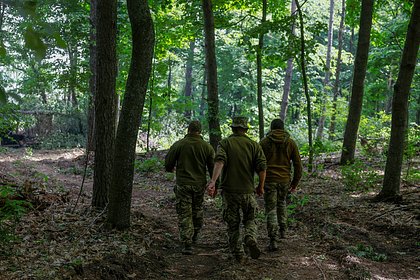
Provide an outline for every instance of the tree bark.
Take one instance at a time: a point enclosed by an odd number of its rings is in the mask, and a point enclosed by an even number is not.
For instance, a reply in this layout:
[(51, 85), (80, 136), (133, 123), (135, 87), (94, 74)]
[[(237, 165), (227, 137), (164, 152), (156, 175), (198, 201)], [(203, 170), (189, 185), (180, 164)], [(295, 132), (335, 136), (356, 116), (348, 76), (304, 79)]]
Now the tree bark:
[[(260, 29), (259, 38), (259, 42), (257, 50), (257, 98), (258, 108), (259, 130), (259, 137), (261, 140), (264, 136), (264, 117), (262, 99), (262, 54), (264, 43), (264, 31)], [(261, 26), (263, 27), (266, 21), (267, 7), (267, 0), (263, 0), (262, 18), (261, 22)]]
[[(287, 62), (287, 66), (284, 80), (283, 93), (281, 106), (280, 117), (283, 120), (287, 119), (286, 118), (288, 106), (288, 101), (290, 93), (292, 77), (293, 73), (293, 56), (289, 58)], [(293, 16), (296, 11), (296, 4), (294, 0), (292, 0), (291, 3), (291, 16)], [(291, 32), (293, 36), (295, 33), (295, 21), (293, 20), (291, 27)]]
[(333, 33), (334, 11), (334, 0), (330, 0), (329, 20), (328, 29), (328, 33), (326, 61), (326, 70), (324, 80), (324, 85), (322, 103), (321, 115), (318, 123), (318, 127), (316, 135), (316, 139), (320, 141), (323, 137), (323, 134), (326, 116), (326, 102), (328, 95), (330, 85), (331, 65), (331, 53), (333, 38)]
[(192, 113), (191, 112), (191, 108), (188, 103), (192, 101), (192, 84), (193, 80), (192, 76), (193, 66), (194, 55), (195, 45), (195, 41), (191, 41), (190, 44), (186, 66), (185, 77), (186, 84), (185, 85), (185, 95), (187, 106), (185, 110), (184, 115), (187, 120), (191, 120)]
[(216, 150), (218, 143), (221, 139), (221, 134), (219, 116), (219, 102), (218, 93), (217, 72), (217, 68), (215, 48), (214, 18), (212, 8), (212, 0), (202, 0), (202, 4), (204, 19), (205, 46), (206, 58), (207, 77), (208, 111), (209, 133), (210, 143)]
[(200, 115), (201, 117), (204, 116), (205, 111), (206, 97), (206, 87), (207, 71), (206, 67), (204, 67), (203, 72), (202, 89), (201, 93), (200, 110)]
[(111, 182), (115, 132), (115, 121), (116, 110), (115, 106), (116, 94), (116, 76), (117, 70), (116, 41), (117, 27), (116, 23), (117, 17), (117, 0), (103, 0), (97, 2), (97, 20), (96, 25), (101, 27), (96, 29), (97, 47), (97, 59), (96, 68), (97, 72), (96, 81), (95, 112), (95, 125), (96, 131), (95, 143), (94, 176), (93, 189), (92, 206), (99, 209), (105, 208), (108, 202), (108, 192)]
[(353, 162), (359, 125), (361, 116), (364, 88), (364, 83), (367, 66), (370, 41), (370, 35), (372, 23), (373, 5), (375, 0), (362, 0), (362, 6), (360, 20), (359, 38), (356, 53), (352, 86), (352, 90), (346, 127), (344, 135), (340, 164), (344, 165), (349, 162)]
[(130, 226), (130, 215), (134, 167), (136, 142), (144, 105), (148, 81), (150, 77), (152, 65), (153, 51), (155, 37), (152, 20), (147, 0), (127, 0), (127, 7), (131, 24), (132, 36), (132, 56), (118, 128), (115, 147), (113, 173), (109, 199), (109, 208), (107, 220), (110, 227), (114, 227), (120, 229), (126, 228)]
[(410, 22), (408, 28), (398, 76), (394, 89), (394, 94), (392, 106), (392, 113), (391, 134), (385, 170), (383, 185), (381, 192), (378, 194), (377, 199), (382, 200), (391, 200), (398, 198), (400, 190), (400, 183), (404, 146), (404, 142), (406, 135), (408, 115), (408, 102), (410, 93), (410, 89), (416, 65), (417, 57), (420, 41), (420, 0), (415, 0), (412, 10)]
[(311, 105), (309, 92), (306, 71), (305, 45), (304, 34), (304, 27), (303, 14), (298, 0), (295, 0), (297, 8), (299, 18), (300, 26), (300, 60), (304, 90), (307, 102), (307, 111), (308, 133), (309, 151), (308, 168), (308, 172), (312, 172), (313, 162), (313, 152), (312, 129)]
[(90, 34), (90, 40), (89, 51), (90, 57), (89, 59), (90, 69), (89, 88), (90, 92), (88, 104), (88, 126), (87, 147), (87, 151), (95, 151), (95, 142), (94, 138), (95, 134), (94, 121), (95, 118), (94, 99), (96, 95), (96, 0), (90, 0), (90, 21), (91, 25)]
[(336, 117), (337, 109), (337, 101), (340, 88), (341, 61), (343, 43), (344, 23), (345, 19), (346, 5), (345, 0), (342, 0), (342, 9), (340, 23), (338, 38), (338, 48), (337, 63), (335, 76), (335, 80), (333, 88), (333, 104), (331, 120), (329, 130), (329, 140), (333, 140), (335, 136)]

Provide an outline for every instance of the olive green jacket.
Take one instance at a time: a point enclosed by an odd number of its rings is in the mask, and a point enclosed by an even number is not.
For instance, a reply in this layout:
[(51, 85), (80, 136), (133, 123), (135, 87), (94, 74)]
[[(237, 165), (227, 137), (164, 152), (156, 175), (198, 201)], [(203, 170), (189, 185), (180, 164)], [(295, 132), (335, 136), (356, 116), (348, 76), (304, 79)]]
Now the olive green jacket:
[(259, 144), (243, 134), (233, 134), (226, 138), (220, 141), (217, 151), (215, 161), (220, 161), (224, 163), (221, 179), (221, 188), (225, 191), (231, 193), (237, 193), (246, 194), (253, 193), (255, 189), (254, 184), (254, 172), (266, 171), (266, 160), (262, 149)]
[(266, 137), (262, 139), (260, 143), (267, 159), (267, 166), (266, 181), (267, 183), (274, 182), (290, 182), (291, 178), (291, 167), (293, 162), (293, 179), (291, 183), (292, 186), (297, 186), (302, 176), (302, 164), (298, 148), (295, 142), (286, 131), (279, 129), (271, 130)]
[(215, 152), (211, 145), (204, 141), (201, 135), (187, 134), (184, 138), (174, 143), (171, 147), (165, 158), (165, 170), (171, 173), (176, 166), (176, 181), (177, 185), (184, 185), (205, 186), (207, 181), (206, 174), (206, 168), (208, 171), (211, 177), (212, 176)]

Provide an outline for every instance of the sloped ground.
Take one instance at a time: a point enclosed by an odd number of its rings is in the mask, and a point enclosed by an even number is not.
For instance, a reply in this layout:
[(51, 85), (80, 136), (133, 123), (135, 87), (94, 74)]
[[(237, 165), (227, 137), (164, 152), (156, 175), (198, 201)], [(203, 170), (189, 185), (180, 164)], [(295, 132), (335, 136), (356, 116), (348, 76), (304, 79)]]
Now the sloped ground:
[(0, 279), (266, 279), (420, 279), (420, 190), (418, 185), (402, 185), (403, 200), (398, 204), (371, 203), (374, 192), (346, 192), (337, 165), (333, 163), (315, 177), (306, 177), (301, 184), (301, 188), (291, 203), (292, 219), (287, 239), (282, 242), (278, 252), (272, 253), (265, 250), (268, 243), (263, 214), (263, 200), (259, 198), (261, 212), (258, 216), (260, 233), (259, 244), (264, 251), (259, 260), (249, 259), (245, 265), (238, 265), (231, 259), (228, 251), (224, 225), (220, 213), (220, 199), (206, 199), (205, 225), (201, 238), (191, 257), (180, 254), (173, 190), (173, 176), (160, 172), (136, 174), (132, 208), (132, 227), (125, 232), (109, 231), (104, 228), (105, 213), (92, 211), (89, 206), (91, 197), (92, 173), (90, 168), (78, 205), (74, 208), (81, 184), (85, 158), (82, 150), (40, 151), (27, 152), (23, 149), (5, 151), (0, 154), (0, 188), (7, 184), (18, 190), (22, 196), (33, 203), (34, 207), (16, 224), (8, 222), (1, 227), (9, 229), (9, 234), (3, 232), (0, 236), (4, 241), (0, 243)]

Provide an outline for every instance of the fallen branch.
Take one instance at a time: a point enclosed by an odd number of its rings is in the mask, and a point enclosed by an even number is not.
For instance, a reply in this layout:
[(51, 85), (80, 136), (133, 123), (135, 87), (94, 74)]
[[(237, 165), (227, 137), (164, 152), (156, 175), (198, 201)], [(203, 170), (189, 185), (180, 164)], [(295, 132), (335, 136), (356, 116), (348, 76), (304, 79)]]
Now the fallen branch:
[(323, 276), (323, 279), (326, 280), (327, 280), (327, 278), (324, 272), (318, 263), (315, 257), (313, 255), (312, 258), (314, 262), (317, 267), (321, 272)]
[(399, 207), (395, 207), (380, 214), (373, 217), (372, 217), (371, 221), (374, 221), (383, 216), (387, 214), (396, 210), (400, 210), (410, 208), (409, 206), (401, 206)]

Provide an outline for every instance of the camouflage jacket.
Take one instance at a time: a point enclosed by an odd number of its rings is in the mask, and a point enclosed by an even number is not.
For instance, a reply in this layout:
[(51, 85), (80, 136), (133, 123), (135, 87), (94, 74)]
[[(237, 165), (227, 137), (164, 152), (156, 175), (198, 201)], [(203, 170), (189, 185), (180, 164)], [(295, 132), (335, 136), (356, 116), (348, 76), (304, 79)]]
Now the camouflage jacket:
[(211, 145), (204, 141), (201, 135), (187, 134), (184, 138), (174, 143), (171, 147), (165, 158), (165, 170), (171, 173), (176, 166), (176, 183), (179, 185), (192, 185), (205, 186), (207, 181), (206, 174), (206, 168), (210, 175), (212, 175), (214, 164), (214, 157), (215, 155), (214, 150)]
[(302, 176), (302, 167), (301, 160), (298, 148), (295, 142), (286, 131), (279, 129), (274, 129), (266, 137), (262, 139), (260, 143), (267, 159), (267, 166), (266, 181), (267, 183), (274, 182), (290, 182), (291, 178), (291, 167), (293, 162), (293, 179), (291, 183), (292, 185), (297, 186)]
[(233, 134), (219, 142), (215, 161), (220, 161), (224, 163), (221, 179), (221, 188), (225, 191), (231, 193), (239, 193), (246, 194), (254, 192), (254, 172), (258, 172), (266, 170), (266, 160), (262, 149), (260, 145), (245, 135), (239, 134)]

